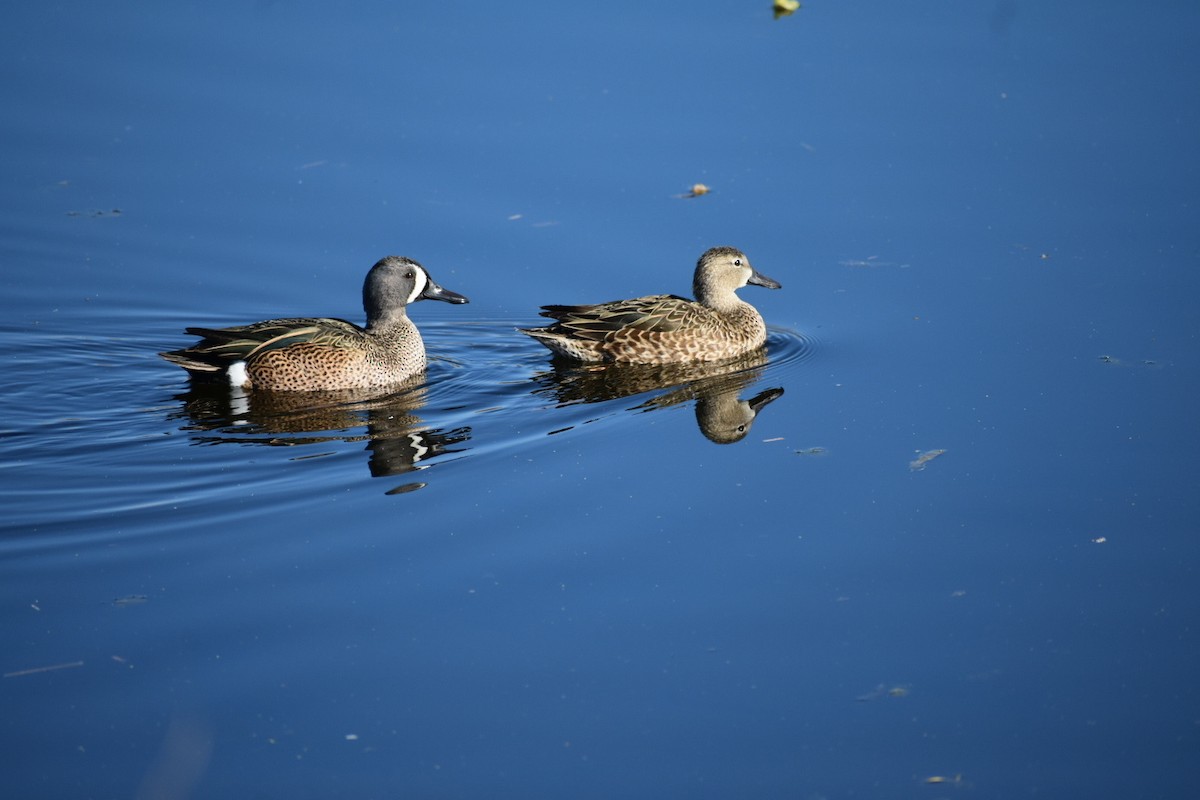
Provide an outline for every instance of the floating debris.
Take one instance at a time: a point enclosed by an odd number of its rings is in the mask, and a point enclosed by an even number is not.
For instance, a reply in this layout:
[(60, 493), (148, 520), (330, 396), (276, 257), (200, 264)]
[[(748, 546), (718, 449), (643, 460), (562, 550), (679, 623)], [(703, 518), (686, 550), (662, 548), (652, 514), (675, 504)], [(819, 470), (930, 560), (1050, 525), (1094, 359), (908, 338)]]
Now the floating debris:
[(910, 692), (910, 687), (906, 685), (895, 685), (890, 687), (885, 684), (880, 684), (871, 691), (855, 698), (856, 702), (867, 702), (884, 697), (899, 698), (906, 697)]
[(911, 471), (922, 471), (928, 463), (947, 452), (945, 449), (934, 449), (923, 452), (917, 451), (919, 453), (918, 457), (910, 462), (909, 465)]
[(865, 258), (849, 258), (838, 261), (839, 265), (850, 268), (869, 268), (894, 267), (902, 269), (906, 269), (911, 266), (907, 263), (887, 261), (880, 260), (878, 256), (869, 256)]
[(792, 14), (796, 11), (801, 8), (801, 3), (797, 0), (774, 0), (773, 9), (774, 19), (779, 19)]
[(150, 599), (145, 595), (129, 595), (120, 598), (116, 598), (112, 601), (112, 605), (120, 607), (145, 603)]
[(1134, 362), (1127, 361), (1107, 355), (1103, 355), (1096, 357), (1100, 362), (1122, 367), (1135, 367), (1158, 368), (1160, 365), (1155, 361), (1151, 359), (1144, 359)]
[(795, 454), (803, 456), (824, 456), (828, 451), (826, 448), (817, 446), (796, 450), (795, 449)]
[(924, 778), (923, 783), (928, 784), (945, 784), (960, 785), (964, 782), (961, 774), (957, 774), (953, 776), (947, 776), (935, 775)]
[(84, 661), (75, 661), (40, 667), (37, 667), (5, 673), (2, 677), (6, 678), (22, 676), (71, 668), (76, 668), (84, 665)]
[(416, 491), (425, 487), (428, 484), (424, 482), (412, 482), (397, 486), (392, 489), (385, 492), (385, 495), (396, 495), (410, 493)]
[(686, 199), (699, 197), (709, 193), (712, 191), (709, 187), (701, 183), (696, 183), (685, 193), (677, 195), (675, 197)]

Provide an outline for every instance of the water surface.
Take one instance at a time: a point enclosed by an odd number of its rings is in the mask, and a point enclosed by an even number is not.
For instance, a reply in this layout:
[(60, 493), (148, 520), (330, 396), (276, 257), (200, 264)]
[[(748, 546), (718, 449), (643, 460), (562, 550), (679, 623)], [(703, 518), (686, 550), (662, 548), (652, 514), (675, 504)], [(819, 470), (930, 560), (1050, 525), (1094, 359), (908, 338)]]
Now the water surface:
[[(814, 3), (775, 21), (769, 4), (356, 7), (349, 11), (259, 3), (146, 10), (128, 5), (5, 10), (0, 30), (5, 108), (0, 339), (0, 559), (5, 787), (19, 797), (858, 797), (1183, 797), (1196, 782), (1198, 641), (1195, 323), (1199, 13), (1186, 3), (1150, 10), (1111, 3)], [(361, 280), (383, 254), (411, 255), (472, 304), (414, 306), (432, 361), (423, 382), (390, 392), (285, 399), (197, 390), (155, 353), (187, 344), (182, 328), (305, 314), (358, 319)], [(537, 306), (688, 290), (695, 258), (716, 244), (738, 245), (782, 291), (741, 290), (772, 326), (765, 354), (710, 370), (565, 367), (515, 328), (538, 323)], [(681, 199), (699, 181), (713, 191)]]

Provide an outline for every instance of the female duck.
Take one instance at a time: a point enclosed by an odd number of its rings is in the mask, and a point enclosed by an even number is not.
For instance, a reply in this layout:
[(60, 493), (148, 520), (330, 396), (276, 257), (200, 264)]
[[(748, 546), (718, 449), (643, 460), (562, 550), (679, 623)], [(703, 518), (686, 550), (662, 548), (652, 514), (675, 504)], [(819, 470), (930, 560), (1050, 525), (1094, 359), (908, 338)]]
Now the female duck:
[(735, 357), (761, 347), (766, 341), (766, 325), (756, 309), (736, 296), (736, 290), (750, 283), (778, 290), (782, 284), (757, 272), (743, 253), (732, 247), (714, 247), (703, 254), (697, 263), (693, 283), (695, 302), (675, 295), (657, 295), (593, 305), (545, 305), (540, 315), (557, 320), (545, 328), (521, 329), (558, 355), (584, 361), (611, 361), (659, 364), (692, 361), (714, 361)]
[(248, 325), (220, 329), (188, 327), (186, 333), (203, 338), (195, 346), (160, 354), (163, 358), (184, 368), (192, 378), (226, 380), (232, 385), (245, 388), (307, 391), (375, 387), (398, 383), (424, 370), (427, 362), (423, 342), (417, 328), (407, 317), (407, 306), (423, 298), (460, 304), (469, 302), (466, 297), (438, 286), (419, 263), (406, 257), (388, 256), (376, 263), (369, 272), (363, 286), (363, 303), (367, 318), (365, 328), (337, 318), (290, 318), (269, 320)]

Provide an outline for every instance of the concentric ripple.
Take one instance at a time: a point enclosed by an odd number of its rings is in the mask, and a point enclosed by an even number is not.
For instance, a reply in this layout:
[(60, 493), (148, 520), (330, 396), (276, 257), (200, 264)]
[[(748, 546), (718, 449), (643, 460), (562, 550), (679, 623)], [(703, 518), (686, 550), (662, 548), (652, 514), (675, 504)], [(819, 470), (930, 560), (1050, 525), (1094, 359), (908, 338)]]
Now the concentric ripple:
[[(179, 321), (161, 314), (135, 318), (89, 318), (86, 336), (77, 333), (82, 323), (64, 320), (34, 329), (0, 328), (11, 383), (8, 414), (0, 432), (6, 451), (8, 484), (0, 494), (9, 509), (6, 531), (79, 531), (87, 520), (117, 516), (150, 530), (179, 521), (168, 511), (203, 507), (237, 487), (252, 487), (258, 504), (289, 503), (327, 491), (359, 488), (365, 475), (392, 478), (379, 492), (405, 493), (419, 487), (457, 460), (490, 455), (505, 459), (553, 441), (566, 432), (645, 424), (639, 414), (682, 405), (695, 411), (700, 431), (713, 442), (733, 442), (744, 436), (755, 415), (782, 394), (822, 349), (819, 340), (791, 329), (772, 327), (765, 350), (726, 364), (652, 366), (562, 364), (516, 328), (536, 322), (520, 316), (421, 323), (430, 365), (423, 380), (379, 394), (350, 393), (281, 397), (190, 386), (181, 372), (155, 355), (178, 340)], [(55, 376), (53, 393), (44, 391), (47, 375)], [(496, 465), (476, 462), (475, 470), (485, 472)]]

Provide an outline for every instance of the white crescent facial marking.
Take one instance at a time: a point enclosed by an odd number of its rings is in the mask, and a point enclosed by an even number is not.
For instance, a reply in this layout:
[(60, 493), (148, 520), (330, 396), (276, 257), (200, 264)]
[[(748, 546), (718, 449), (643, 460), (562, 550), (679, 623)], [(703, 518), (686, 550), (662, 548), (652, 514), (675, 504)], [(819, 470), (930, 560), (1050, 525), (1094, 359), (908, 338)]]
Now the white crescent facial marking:
[(414, 287), (406, 301), (406, 304), (411, 304), (417, 300), (425, 290), (428, 284), (428, 277), (422, 268), (413, 265), (414, 275)]

